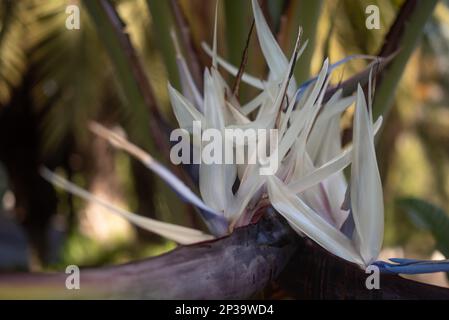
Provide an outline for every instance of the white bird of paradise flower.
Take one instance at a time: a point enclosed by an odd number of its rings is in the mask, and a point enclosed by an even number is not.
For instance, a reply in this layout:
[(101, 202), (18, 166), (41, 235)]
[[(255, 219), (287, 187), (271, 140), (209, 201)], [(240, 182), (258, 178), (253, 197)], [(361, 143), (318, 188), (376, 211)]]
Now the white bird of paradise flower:
[[(383, 240), (384, 218), (382, 188), (375, 154), (374, 137), (381, 125), (382, 117), (373, 124), (370, 82), (367, 102), (360, 85), (355, 96), (344, 97), (341, 91), (337, 91), (329, 100), (324, 101), (333, 67), (325, 60), (317, 77), (298, 88), (292, 73), (296, 60), (300, 57), (307, 44), (299, 45), (299, 33), (292, 57), (288, 60), (277, 43), (256, 0), (252, 0), (255, 27), (262, 52), (269, 68), (268, 78), (263, 80), (245, 73), (241, 80), (261, 91), (256, 97), (244, 104), (240, 104), (219, 72), (218, 65), (236, 77), (239, 70), (217, 55), (217, 8), (215, 14), (214, 40), (212, 49), (203, 43), (204, 50), (212, 56), (212, 66), (204, 71), (204, 94), (196, 87), (187, 65), (179, 49), (177, 56), (182, 83), (182, 94), (168, 84), (169, 94), (174, 113), (181, 128), (190, 131), (193, 121), (200, 121), (205, 128), (214, 128), (222, 131), (228, 128), (251, 128), (278, 129), (280, 140), (275, 150), (279, 163), (277, 174), (270, 176), (261, 176), (258, 172), (259, 164), (200, 164), (199, 173), (200, 198), (172, 173), (148, 154), (119, 135), (95, 123), (90, 126), (93, 132), (109, 140), (111, 144), (130, 153), (163, 179), (181, 196), (199, 209), (212, 235), (196, 230), (151, 219), (117, 208), (46, 169), (42, 169), (42, 175), (53, 183), (89, 201), (94, 201), (141, 227), (182, 244), (204, 241), (231, 232), (236, 227), (250, 223), (258, 204), (268, 198), (269, 202), (288, 222), (295, 231), (310, 238), (333, 254), (364, 267), (375, 261), (379, 254)], [(340, 136), (340, 116), (355, 102), (352, 145), (342, 148)], [(350, 165), (351, 169), (349, 187), (342, 170)], [(238, 180), (238, 190), (232, 190)]]

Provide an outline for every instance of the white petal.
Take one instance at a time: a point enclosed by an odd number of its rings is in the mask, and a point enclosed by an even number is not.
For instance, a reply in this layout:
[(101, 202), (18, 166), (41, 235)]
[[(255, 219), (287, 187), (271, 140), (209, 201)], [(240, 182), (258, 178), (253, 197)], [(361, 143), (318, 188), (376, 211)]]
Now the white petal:
[(252, 0), (253, 13), (254, 15), (256, 29), (261, 49), (269, 67), (270, 71), (273, 75), (275, 79), (279, 79), (283, 78), (284, 73), (287, 72), (288, 65), (288, 61), (278, 44), (273, 35), (265, 19), (257, 0)]
[[(355, 97), (351, 97), (340, 99), (337, 101), (333, 101), (329, 100), (323, 108), (321, 112), (318, 116), (308, 139), (307, 144), (307, 149), (311, 157), (316, 165), (320, 165), (332, 158), (334, 156), (341, 152), (340, 121), (340, 115), (345, 110), (355, 101)], [(332, 131), (331, 133), (329, 129), (331, 125)], [(326, 139), (331, 139), (331, 141), (327, 141)]]
[[(340, 115), (336, 115), (327, 121), (319, 122), (318, 117), (307, 143), (307, 149), (310, 154), (309, 147), (315, 147), (315, 154), (311, 154), (314, 165), (318, 166), (323, 164), (337, 156), (342, 152), (340, 128)], [(339, 229), (346, 219), (349, 212), (340, 209), (345, 198), (347, 183), (342, 171), (340, 171), (333, 174), (322, 181), (323, 186), (326, 191), (332, 217), (336, 227)], [(311, 143), (311, 141), (315, 136), (316, 140)]]
[(176, 52), (176, 58), (183, 94), (188, 100), (196, 106), (199, 111), (203, 112), (203, 100), (199, 91), (194, 81), (191, 73), (188, 67), (184, 57), (181, 52), (178, 41), (177, 40), (175, 30), (171, 30), (171, 35), (174, 45)]
[(292, 124), (287, 130), (285, 134), (280, 143), (279, 150), (279, 158), (282, 159), (291, 147), (297, 140), (301, 130), (303, 130), (306, 123), (306, 119), (308, 122), (312, 116), (308, 114), (317, 114), (318, 108), (313, 109), (316, 101), (326, 79), (328, 64), (328, 59), (324, 63), (317, 80), (311, 91), (303, 108), (304, 111), (300, 111), (304, 116), (296, 116)]
[(241, 107), (242, 112), (244, 115), (248, 115), (255, 110), (261, 106), (268, 97), (268, 95), (266, 91), (262, 91), (261, 93), (257, 95), (257, 96)]
[(107, 140), (115, 147), (128, 152), (161, 178), (185, 199), (197, 207), (210, 213), (217, 215), (219, 214), (218, 212), (209, 207), (178, 178), (170, 171), (157, 161), (150, 155), (143, 150), (131, 143), (121, 136), (109, 130), (97, 123), (91, 123), (90, 128), (93, 132)]
[(205, 118), (196, 108), (192, 106), (190, 102), (185, 98), (174, 88), (168, 83), (168, 90), (171, 103), (175, 116), (177, 119), (180, 127), (192, 133), (193, 121), (200, 121), (203, 125), (205, 122)]
[[(322, 87), (319, 95), (316, 102), (314, 104), (313, 108), (308, 112), (306, 117), (307, 119), (304, 129), (300, 134), (298, 138), (298, 148), (294, 151), (299, 153), (300, 155), (304, 154), (305, 156), (306, 152), (307, 141), (314, 124), (317, 116), (320, 112), (325, 93), (330, 80), (329, 76), (325, 81)], [(327, 69), (327, 59), (324, 64)], [(312, 93), (313, 95), (313, 90)]]
[(91, 193), (83, 189), (55, 174), (46, 168), (42, 168), (41, 173), (43, 177), (53, 184), (60, 187), (65, 190), (84, 199), (95, 203), (107, 209), (112, 213), (120, 216), (126, 219), (132, 223), (142, 228), (166, 238), (182, 244), (190, 244), (213, 239), (213, 236), (205, 234), (200, 231), (181, 226), (163, 222), (148, 218), (125, 210), (112, 205), (107, 201), (95, 196)]
[(237, 174), (236, 170), (237, 170), (236, 166), (231, 164), (209, 164), (201, 163), (199, 171), (199, 187), (202, 198), (206, 204), (222, 214), (230, 204), (233, 196), (232, 191), (232, 187)]
[(199, 111), (203, 112), (203, 100), (199, 91), (195, 84), (192, 76), (190, 72), (184, 59), (177, 58), (177, 62), (183, 94), (185, 96), (193, 103)]
[(226, 105), (228, 108), (233, 119), (234, 120), (230, 123), (233, 123), (237, 125), (249, 124), (252, 121), (245, 116), (241, 111), (241, 109), (238, 109), (232, 105), (232, 104), (227, 101), (226, 100)]
[[(199, 186), (202, 197), (205, 203), (220, 212), (224, 212), (226, 208), (230, 203), (233, 196), (232, 191), (232, 187), (236, 178), (237, 170), (235, 164), (209, 164), (201, 163), (199, 171)], [(207, 128), (213, 128), (219, 130), (223, 137), (225, 126), (225, 104), (223, 84), (216, 70), (212, 69), (210, 74), (206, 69), (204, 80), (205, 112), (206, 124)], [(224, 146), (224, 141), (221, 141), (223, 148)], [(220, 161), (224, 162), (225, 158)]]
[[(275, 110), (276, 100), (279, 95), (281, 90), (284, 91), (286, 87), (277, 83), (271, 82), (267, 82), (269, 83), (265, 83), (265, 88), (263, 92), (265, 94), (261, 102), (260, 107), (257, 112), (256, 119), (260, 117), (266, 116), (268, 114), (272, 114), (274, 118), (276, 117)], [(258, 99), (256, 97), (254, 100)]]
[[(346, 167), (351, 163), (352, 159), (353, 146), (350, 145), (338, 155), (324, 164), (320, 167), (315, 169), (299, 179), (289, 182), (289, 188), (295, 193), (299, 193), (317, 184), (333, 174), (342, 170)], [(382, 118), (380, 117), (374, 125), (374, 132), (377, 133), (382, 123)]]
[(324, 106), (322, 114), (320, 114), (320, 118), (319, 116), (320, 121), (325, 121), (337, 115), (341, 115), (342, 111), (343, 112), (350, 106), (354, 103), (356, 97), (350, 96), (338, 100), (333, 103), (330, 101)]
[(267, 181), (269, 198), (273, 206), (290, 224), (293, 228), (303, 233), (316, 242), (321, 246), (330, 252), (342, 258), (360, 265), (364, 264), (359, 255), (348, 238), (328, 223), (309, 207), (298, 197), (290, 191), (288, 187), (280, 181), (277, 177), (269, 176)]
[(267, 130), (273, 128), (274, 122), (275, 122), (275, 118), (271, 115), (267, 115), (265, 116), (255, 120), (248, 123), (236, 125), (232, 125), (225, 127), (228, 129), (240, 129), (244, 130), (251, 129), (256, 130), (261, 129), (265, 129)]
[(324, 164), (320, 167), (315, 169), (309, 173), (289, 183), (289, 188), (296, 193), (299, 193), (317, 184), (333, 174), (340, 171), (349, 165), (351, 161), (352, 148), (349, 147), (336, 157), (332, 159), (328, 162)]
[(351, 201), (352, 209), (356, 231), (354, 239), (363, 258), (366, 266), (377, 258), (382, 245), (384, 224), (384, 215), (382, 187), (375, 154), (373, 130), (363, 91), (359, 84), (358, 88), (356, 108), (354, 117), (353, 140), (354, 147), (351, 174)]
[(224, 93), (224, 88), (220, 84), (217, 78), (217, 72), (213, 69), (211, 70), (212, 74), (206, 69), (204, 73), (204, 114), (206, 121), (207, 128), (214, 128), (219, 130), (224, 129), (225, 123), (225, 117), (224, 110), (225, 106)]
[[(291, 58), (287, 68), (285, 72), (283, 73), (283, 77), (282, 82), (277, 91), (276, 98), (275, 96), (274, 103), (266, 105), (263, 105), (258, 114), (257, 117), (258, 118), (264, 117), (270, 115), (277, 119), (281, 110), (281, 108), (285, 100), (288, 87), (291, 85), (295, 86), (294, 81), (291, 77), (291, 72), (293, 68), (295, 61), (296, 53), (298, 49), (299, 45), (299, 38), (297, 38), (294, 51)], [(294, 95), (289, 96), (287, 93), (287, 98), (293, 99), (292, 98)], [(270, 94), (270, 90), (266, 90), (267, 93)], [(295, 92), (295, 89), (292, 90)]]
[(341, 209), (345, 198), (347, 186), (347, 182), (343, 172), (340, 171), (329, 177), (325, 179), (322, 183), (327, 193), (327, 195), (331, 209), (331, 213), (337, 229), (340, 229), (346, 220), (350, 212)]
[[(265, 181), (259, 174), (258, 170), (258, 166), (254, 165), (247, 165), (247, 166), (238, 190), (226, 215), (228, 217), (231, 219), (231, 226), (232, 228), (239, 219), (240, 219), (246, 208), (250, 202), (263, 185)], [(244, 175), (248, 172), (252, 173), (248, 175)]]

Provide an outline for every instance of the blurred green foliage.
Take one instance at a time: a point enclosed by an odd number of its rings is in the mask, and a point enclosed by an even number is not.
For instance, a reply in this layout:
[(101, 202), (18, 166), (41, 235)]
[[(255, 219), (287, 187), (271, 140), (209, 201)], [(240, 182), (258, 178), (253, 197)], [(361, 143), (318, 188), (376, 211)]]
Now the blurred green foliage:
[(435, 237), (437, 250), (438, 249), (444, 256), (449, 257), (449, 216), (444, 210), (423, 200), (415, 198), (400, 198), (398, 202), (399, 207), (406, 212), (414, 224), (419, 228), (430, 232)]

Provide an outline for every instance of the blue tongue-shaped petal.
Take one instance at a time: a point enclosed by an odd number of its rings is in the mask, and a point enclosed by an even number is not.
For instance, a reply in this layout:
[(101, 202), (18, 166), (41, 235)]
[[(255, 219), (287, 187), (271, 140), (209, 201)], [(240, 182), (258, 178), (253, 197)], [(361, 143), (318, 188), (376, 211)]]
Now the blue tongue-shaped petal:
[(372, 264), (379, 267), (380, 271), (385, 273), (402, 274), (419, 274), (439, 272), (449, 272), (449, 260), (424, 260), (410, 259), (393, 258), (388, 259), (394, 263), (382, 261), (377, 261)]

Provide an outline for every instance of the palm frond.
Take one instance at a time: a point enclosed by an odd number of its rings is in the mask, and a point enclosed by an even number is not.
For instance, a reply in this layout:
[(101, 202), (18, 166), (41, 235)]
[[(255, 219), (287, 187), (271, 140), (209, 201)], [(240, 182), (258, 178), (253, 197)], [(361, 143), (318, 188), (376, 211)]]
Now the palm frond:
[(81, 28), (77, 30), (69, 30), (64, 27), (67, 16), (65, 12), (66, 1), (56, 0), (43, 5), (36, 2), (29, 10), (33, 18), (29, 23), (29, 28), (34, 31), (31, 36), (29, 50), (30, 62), (35, 71), (35, 81), (33, 91), (33, 95), (38, 104), (38, 108), (43, 110), (50, 101), (51, 106), (45, 114), (43, 121), (44, 138), (42, 148), (46, 152), (56, 149), (68, 134), (72, 133), (79, 143), (87, 142), (87, 131), (85, 127), (86, 122), (96, 115), (102, 105), (101, 101), (108, 82), (112, 74), (107, 58), (99, 44), (99, 40), (90, 22), (85, 15), (81, 15)]
[(21, 82), (23, 73), (26, 65), (24, 42), (23, 40), (26, 34), (26, 28), (24, 21), (27, 15), (23, 3), (11, 1), (7, 0), (0, 3), (0, 105), (4, 105), (8, 103), (12, 89)]

